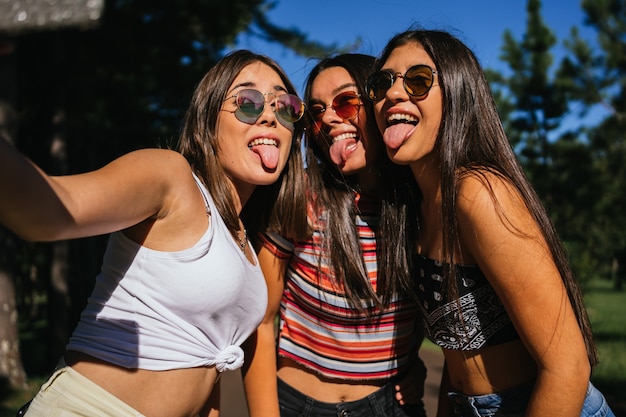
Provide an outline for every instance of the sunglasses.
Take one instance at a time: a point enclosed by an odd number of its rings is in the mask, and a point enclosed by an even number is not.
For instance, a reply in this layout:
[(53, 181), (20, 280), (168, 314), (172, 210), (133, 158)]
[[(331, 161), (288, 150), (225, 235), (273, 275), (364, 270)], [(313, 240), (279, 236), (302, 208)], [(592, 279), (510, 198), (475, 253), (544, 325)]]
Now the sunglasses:
[(321, 104), (313, 104), (309, 106), (311, 115), (313, 119), (313, 129), (316, 134), (320, 132), (322, 125), (322, 118), (325, 112), (330, 108), (332, 108), (338, 116), (345, 120), (349, 120), (357, 116), (362, 103), (359, 94), (349, 91), (338, 94), (333, 99), (329, 107)]
[[(235, 117), (240, 121), (247, 124), (254, 124), (260, 117), (264, 110), (266, 102), (270, 104), (279, 122), (285, 127), (292, 128), (294, 123), (301, 119), (304, 113), (305, 107), (303, 102), (295, 95), (286, 93), (278, 95), (271, 93), (264, 94), (257, 90), (253, 89), (245, 89), (223, 100), (228, 100), (234, 98), (238, 109), (234, 111)], [(266, 101), (266, 96), (274, 96), (268, 101)]]
[(434, 76), (437, 72), (428, 66), (420, 64), (409, 68), (403, 76), (401, 73), (395, 73), (385, 70), (378, 71), (370, 75), (366, 82), (365, 90), (369, 99), (373, 101), (379, 101), (384, 97), (389, 88), (391, 88), (397, 78), (403, 78), (403, 86), (408, 95), (412, 97), (419, 98), (424, 97), (429, 91), (433, 85), (434, 80)]

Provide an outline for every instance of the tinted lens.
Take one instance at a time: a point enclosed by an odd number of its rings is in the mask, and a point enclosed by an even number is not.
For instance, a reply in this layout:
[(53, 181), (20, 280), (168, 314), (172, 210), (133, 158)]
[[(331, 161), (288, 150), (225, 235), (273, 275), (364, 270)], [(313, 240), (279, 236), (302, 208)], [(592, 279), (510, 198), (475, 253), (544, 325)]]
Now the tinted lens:
[(245, 123), (251, 124), (256, 122), (262, 113), (265, 105), (265, 97), (261, 92), (251, 89), (245, 89), (237, 93), (236, 98), (236, 102), (238, 109), (234, 112), (237, 119)]
[(384, 96), (386, 92), (391, 86), (393, 83), (393, 74), (387, 71), (378, 71), (369, 76), (366, 82), (365, 90), (370, 100), (377, 101), (381, 100)]
[[(361, 103), (359, 95), (354, 92), (347, 91), (334, 97), (332, 102), (331, 107), (339, 117), (345, 120), (353, 119), (358, 113)], [(315, 134), (319, 133), (322, 127), (322, 118), (327, 109), (323, 104), (314, 104), (309, 106), (311, 117), (312, 115), (312, 126)]]
[(332, 107), (338, 116), (344, 119), (351, 119), (355, 117), (358, 113), (361, 102), (359, 96), (352, 92), (346, 92), (338, 95), (334, 98), (332, 103)]
[(277, 117), (282, 124), (287, 123), (291, 124), (294, 123), (300, 119), (304, 113), (304, 104), (297, 96), (290, 94), (282, 94), (276, 98), (276, 106), (275, 110)]
[(419, 97), (425, 95), (433, 85), (433, 73), (430, 67), (423, 65), (417, 65), (409, 68), (404, 76), (404, 87), (408, 94), (415, 97)]
[[(264, 111), (265, 103), (265, 96), (257, 90), (251, 89), (245, 89), (237, 93), (236, 98), (236, 102), (238, 109), (234, 112), (237, 119), (245, 123), (252, 124), (256, 122)], [(291, 128), (293, 123), (299, 120), (302, 116), (304, 112), (304, 106), (301, 100), (297, 96), (289, 94), (282, 94), (276, 98), (274, 111), (280, 123)]]

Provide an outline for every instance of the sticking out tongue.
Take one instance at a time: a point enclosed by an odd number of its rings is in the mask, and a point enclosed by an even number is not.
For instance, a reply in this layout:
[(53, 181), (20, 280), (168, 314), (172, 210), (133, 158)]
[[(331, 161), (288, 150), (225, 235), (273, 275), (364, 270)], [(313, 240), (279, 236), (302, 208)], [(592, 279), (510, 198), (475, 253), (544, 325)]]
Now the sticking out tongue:
[(414, 130), (416, 126), (412, 124), (406, 123), (399, 123), (387, 127), (383, 134), (383, 139), (385, 143), (388, 148), (395, 149), (399, 148), (410, 135)]
[(349, 138), (334, 142), (331, 146), (329, 150), (331, 160), (337, 165), (343, 165), (349, 156), (354, 150), (356, 142), (355, 138)]
[(279, 156), (279, 150), (276, 146), (272, 145), (262, 145), (256, 145), (251, 148), (252, 151), (258, 154), (265, 168), (273, 170), (277, 168)]

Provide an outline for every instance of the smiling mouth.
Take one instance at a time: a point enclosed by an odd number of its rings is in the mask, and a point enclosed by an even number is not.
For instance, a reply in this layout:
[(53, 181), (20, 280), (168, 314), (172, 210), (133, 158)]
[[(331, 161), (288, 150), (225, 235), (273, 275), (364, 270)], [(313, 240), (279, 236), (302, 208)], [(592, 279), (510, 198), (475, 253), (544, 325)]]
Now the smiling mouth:
[(387, 122), (388, 126), (390, 126), (403, 123), (414, 125), (414, 126), (418, 124), (418, 119), (415, 117), (411, 115), (407, 114), (392, 114), (392, 115), (388, 117)]
[(248, 144), (248, 148), (251, 148), (258, 145), (272, 145), (278, 147), (278, 143), (277, 140), (268, 138), (259, 138), (252, 141)]
[(332, 138), (334, 143), (342, 140), (351, 139), (351, 138), (356, 140), (357, 138), (357, 137), (356, 133), (344, 133)]

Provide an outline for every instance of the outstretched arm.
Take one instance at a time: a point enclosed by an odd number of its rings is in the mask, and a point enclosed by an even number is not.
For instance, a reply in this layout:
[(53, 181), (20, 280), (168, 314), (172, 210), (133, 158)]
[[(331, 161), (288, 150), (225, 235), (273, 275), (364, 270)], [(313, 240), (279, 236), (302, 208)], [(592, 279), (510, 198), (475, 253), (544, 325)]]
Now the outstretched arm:
[(132, 152), (117, 159), (100, 169), (79, 175), (49, 176), (6, 141), (0, 139), (0, 222), (26, 240), (39, 241), (61, 240), (103, 234), (127, 228), (152, 217), (156, 219), (170, 213), (172, 198), (177, 185), (184, 190), (184, 184), (192, 180), (190, 167), (181, 155), (172, 151), (153, 149)]

